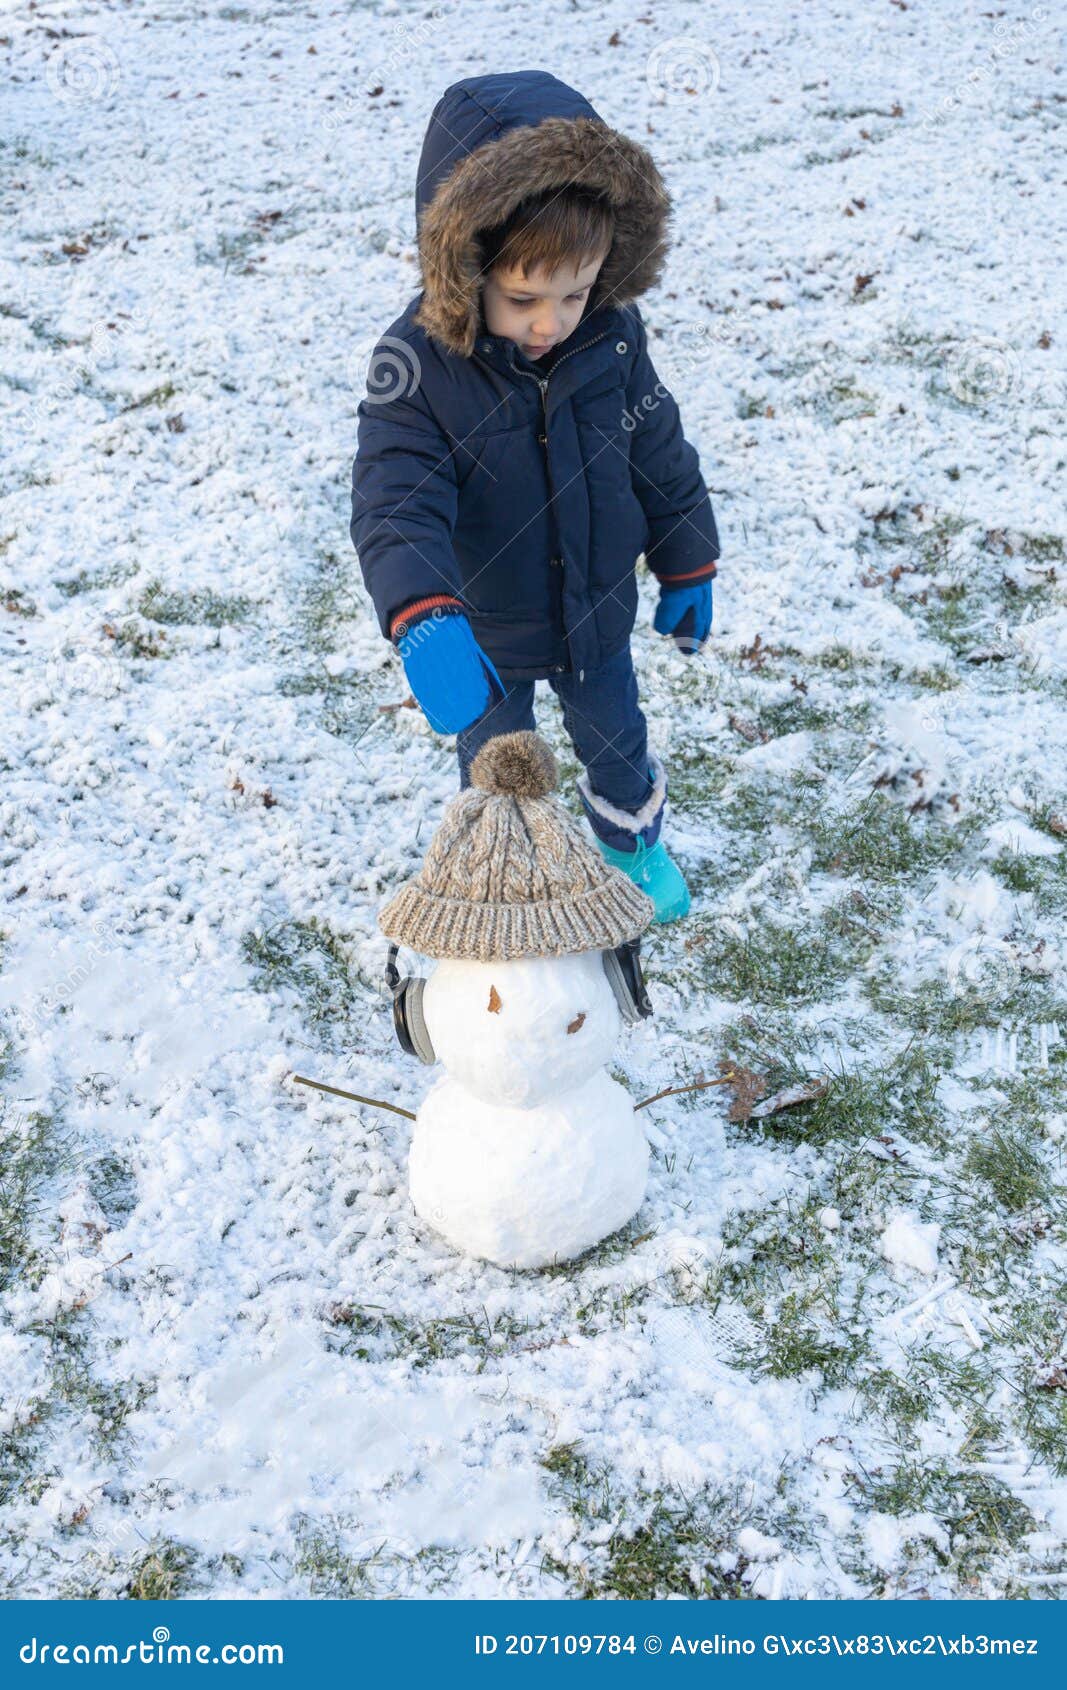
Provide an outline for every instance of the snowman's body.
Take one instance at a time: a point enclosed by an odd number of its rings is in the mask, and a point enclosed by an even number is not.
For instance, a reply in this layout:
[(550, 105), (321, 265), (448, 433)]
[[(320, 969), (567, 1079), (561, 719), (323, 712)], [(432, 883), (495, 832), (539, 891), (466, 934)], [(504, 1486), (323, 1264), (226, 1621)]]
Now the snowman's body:
[(627, 1091), (603, 1072), (620, 1032), (621, 1018), (599, 951), (561, 957), (532, 957), (508, 962), (440, 961), (424, 988), (423, 1012), (435, 1053), (447, 1071), (418, 1110), (410, 1157), (410, 1190), (416, 1212), (458, 1249), (509, 1268), (535, 1268), (574, 1257), (626, 1223), (641, 1205), (647, 1182), (648, 1146)]

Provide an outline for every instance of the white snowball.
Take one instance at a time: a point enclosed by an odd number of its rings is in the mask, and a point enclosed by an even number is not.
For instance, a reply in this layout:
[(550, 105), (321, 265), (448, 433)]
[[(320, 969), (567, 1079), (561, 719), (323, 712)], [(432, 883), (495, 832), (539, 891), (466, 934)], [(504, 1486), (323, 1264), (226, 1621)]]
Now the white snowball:
[(531, 957), (508, 962), (441, 961), (429, 977), (423, 999), (423, 1011), (436, 1055), (451, 1075), (482, 1101), (531, 1106), (582, 1083), (612, 1058), (622, 1021), (603, 963), (602, 952), (593, 952), (557, 958)]
[(627, 1091), (603, 1072), (536, 1108), (516, 1108), (483, 1102), (447, 1076), (430, 1091), (418, 1113), (410, 1154), (410, 1192), (416, 1212), (457, 1249), (509, 1268), (536, 1268), (573, 1257), (627, 1223), (641, 1205), (647, 1182), (648, 1146)]

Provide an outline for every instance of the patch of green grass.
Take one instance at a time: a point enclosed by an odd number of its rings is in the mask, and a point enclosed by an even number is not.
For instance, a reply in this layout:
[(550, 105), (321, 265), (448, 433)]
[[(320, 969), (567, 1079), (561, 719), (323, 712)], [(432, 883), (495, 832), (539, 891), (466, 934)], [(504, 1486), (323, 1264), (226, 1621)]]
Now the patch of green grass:
[(257, 990), (282, 996), (298, 1006), (306, 1024), (320, 1035), (344, 1036), (358, 1043), (359, 1023), (365, 1011), (360, 988), (367, 985), (349, 960), (343, 940), (325, 923), (313, 918), (306, 922), (282, 920), (265, 929), (255, 929), (245, 934), (241, 947), (243, 956), (253, 969), (253, 984)]
[(520, 1339), (528, 1338), (533, 1328), (503, 1312), (493, 1321), (484, 1310), (421, 1321), (411, 1320), (376, 1305), (342, 1304), (330, 1309), (330, 1324), (336, 1336), (333, 1346), (340, 1354), (368, 1361), (408, 1359), (416, 1370), (460, 1356), (477, 1360), (474, 1373), (482, 1373), (489, 1362), (507, 1354)]
[(154, 1381), (134, 1379), (101, 1381), (93, 1372), (91, 1353), (92, 1327), (79, 1304), (62, 1308), (47, 1321), (31, 1321), (23, 1330), (29, 1335), (47, 1340), (51, 1370), (51, 1385), (46, 1405), (40, 1411), (50, 1421), (63, 1417), (76, 1418), (80, 1433), (100, 1460), (115, 1456), (126, 1419), (148, 1401), (156, 1389)]
[(1042, 565), (1053, 566), (1067, 562), (1067, 543), (1062, 536), (1046, 532), (1032, 534), (1024, 532), (1018, 535), (1016, 541), (1016, 549), (1023, 555)]
[(173, 1600), (187, 1594), (192, 1585), (198, 1557), (194, 1549), (171, 1540), (162, 1539), (155, 1543), (132, 1567), (122, 1594), (128, 1599), (152, 1601)]
[(922, 691), (931, 691), (938, 693), (957, 691), (961, 686), (960, 678), (955, 670), (944, 663), (925, 669), (908, 669), (899, 665), (891, 665), (889, 671), (892, 679), (902, 681)]
[(1004, 1427), (993, 1406), (999, 1376), (983, 1357), (958, 1357), (928, 1342), (908, 1349), (904, 1377), (883, 1363), (866, 1372), (859, 1383), (858, 1406), (865, 1417), (876, 1413), (885, 1421), (901, 1454), (910, 1455), (922, 1440), (925, 1423), (932, 1422), (945, 1427), (953, 1410), (965, 1420), (966, 1430), (959, 1455), (972, 1463), (981, 1460), (1004, 1440)]
[(876, 790), (861, 798), (843, 812), (824, 809), (812, 817), (811, 834), (814, 867), (820, 871), (840, 875), (856, 875), (878, 882), (890, 882), (931, 870), (952, 859), (960, 852), (961, 844), (978, 823), (976, 817), (969, 828), (963, 823), (950, 827), (930, 817), (910, 814), (903, 806)]
[(998, 967), (1001, 953), (993, 953), (989, 976), (968, 981), (962, 973), (927, 980), (910, 989), (899, 986), (894, 963), (885, 962), (864, 976), (861, 987), (874, 1009), (914, 1031), (945, 1039), (987, 1028), (1014, 1028), (1040, 1022), (1055, 1022), (1067, 1009), (1062, 998), (1056, 997), (1042, 979)]
[(51, 1265), (31, 1237), (42, 1206), (46, 1184), (70, 1159), (69, 1145), (57, 1139), (53, 1117), (37, 1111), (24, 1117), (6, 1109), (0, 1116), (0, 1292), (10, 1289), (19, 1279), (35, 1285)]
[(993, 1128), (986, 1137), (976, 1138), (968, 1150), (963, 1166), (966, 1173), (982, 1181), (1002, 1208), (1010, 1212), (1018, 1212), (1049, 1200), (1051, 1195), (1050, 1173), (1042, 1156), (1022, 1135)]
[(137, 399), (120, 408), (119, 414), (125, 414), (151, 406), (162, 406), (175, 396), (179, 391), (171, 380), (167, 380)]
[(766, 395), (761, 396), (742, 392), (739, 396), (735, 407), (737, 417), (742, 420), (749, 420), (766, 416), (770, 401)]
[(127, 1158), (113, 1151), (105, 1151), (90, 1163), (87, 1170), (89, 1189), (112, 1228), (122, 1225), (136, 1206), (137, 1198), (137, 1182), (133, 1166)]
[(1067, 852), (1067, 794), (1063, 794), (1058, 799), (1046, 800), (1036, 805), (1030, 813), (1029, 821), (1035, 828), (1047, 833), (1057, 840), (1063, 842), (1064, 851)]
[(1018, 1420), (1019, 1430), (1026, 1439), (1027, 1444), (1058, 1478), (1067, 1477), (1067, 1388), (1062, 1384), (1035, 1384), (1031, 1383), (1023, 1398), (1024, 1408)]
[(1000, 1481), (942, 1458), (924, 1462), (911, 1457), (891, 1465), (848, 1474), (849, 1483), (866, 1508), (896, 1517), (930, 1513), (945, 1527), (951, 1548), (944, 1550), (929, 1540), (936, 1561), (964, 1584), (993, 1569), (1038, 1526), (1030, 1510)]
[(989, 862), (989, 871), (1011, 891), (1032, 895), (1036, 914), (1058, 920), (1067, 907), (1067, 850), (1056, 856), (1034, 856), (1004, 850)]
[[(1010, 1399), (1015, 1431), (1058, 1478), (1067, 1477), (1067, 1339), (1063, 1308), (1067, 1288), (1062, 1271), (1054, 1270), (1053, 1274), (1025, 1287), (1016, 1283), (1011, 1301), (1000, 1316), (1013, 1350), (1008, 1365), (1015, 1390)], [(1059, 1238), (1063, 1241), (1062, 1212)]]
[(678, 1596), (695, 1599), (751, 1599), (752, 1591), (744, 1576), (751, 1563), (737, 1549), (738, 1535), (747, 1524), (765, 1532), (782, 1529), (786, 1509), (779, 1518), (755, 1506), (743, 1486), (699, 1489), (690, 1496), (675, 1488), (624, 1490), (607, 1463), (594, 1464), (576, 1443), (549, 1448), (542, 1460), (552, 1491), (574, 1516), (583, 1553), (580, 1563), (547, 1556), (542, 1565), (580, 1599), (649, 1600)]
[(119, 624), (108, 624), (117, 649), (133, 659), (169, 659), (173, 653), (165, 647), (166, 629), (152, 628), (135, 615), (128, 615)]
[[(213, 248), (198, 242), (195, 261), (199, 264), (221, 264), (225, 272), (234, 269), (241, 274), (254, 274), (263, 255), (257, 250), (280, 231), (283, 235), (292, 227), (288, 212), (278, 209), (258, 212), (247, 227), (236, 231), (217, 234)], [(267, 186), (281, 186), (275, 183)]]
[(95, 569), (82, 568), (76, 575), (55, 581), (56, 590), (65, 598), (70, 598), (86, 592), (96, 591), (122, 584), (137, 574), (140, 566), (133, 564), (108, 564)]
[(856, 649), (841, 642), (834, 642), (822, 649), (809, 655), (805, 661), (818, 668), (827, 670), (838, 675), (865, 671), (878, 666), (879, 660), (877, 656)]
[(975, 525), (966, 517), (953, 511), (939, 513), (927, 525), (916, 519), (914, 508), (899, 507), (878, 513), (859, 541), (858, 552), (874, 566), (889, 567), (883, 553), (900, 551), (906, 554), (896, 564), (902, 573), (938, 577), (957, 557), (959, 536)]
[(51, 1434), (50, 1424), (52, 1409), (47, 1400), (37, 1398), (27, 1404), (22, 1412), (16, 1414), (0, 1435), (0, 1507), (7, 1507), (19, 1497), (35, 1504), (50, 1478), (42, 1460)]
[(879, 407), (878, 397), (859, 386), (851, 375), (833, 379), (822, 391), (801, 403), (800, 408), (813, 411), (816, 415), (833, 425), (859, 417), (869, 417), (877, 414)]
[(145, 618), (164, 624), (195, 624), (217, 627), (247, 620), (253, 607), (253, 600), (240, 596), (225, 597), (207, 589), (184, 592), (169, 590), (159, 580), (153, 580), (142, 590), (135, 609)]
[(377, 1534), (364, 1530), (351, 1518), (321, 1520), (301, 1515), (295, 1524), (296, 1550), (292, 1571), (305, 1581), (312, 1598), (355, 1600), (402, 1596), (413, 1582), (417, 1583), (419, 1595), (445, 1589), (460, 1551), (440, 1545), (415, 1549), (405, 1541), (392, 1538), (387, 1531)]
[(43, 169), (54, 168), (56, 161), (54, 156), (39, 148), (31, 134), (23, 133), (6, 137), (0, 137), (0, 151), (10, 149), (12, 157), (21, 164), (31, 164)]
[[(536, 1272), (544, 1278), (563, 1277), (569, 1281), (588, 1270), (604, 1267), (628, 1258), (638, 1243), (648, 1236), (644, 1221), (636, 1218), (578, 1256), (562, 1262), (549, 1264)], [(631, 1300), (631, 1295), (618, 1287), (612, 1287), (609, 1298), (613, 1305), (624, 1313)], [(616, 1071), (611, 1075), (625, 1085), (626, 1077)]]
[(949, 353), (954, 343), (950, 336), (932, 334), (916, 329), (910, 321), (903, 321), (889, 333), (879, 348), (879, 356), (887, 361), (924, 366), (942, 362)]
[(819, 1375), (823, 1389), (833, 1389), (856, 1380), (858, 1367), (870, 1351), (870, 1338), (860, 1327), (849, 1327), (842, 1323), (833, 1303), (827, 1302), (821, 1290), (814, 1293), (789, 1292), (780, 1300), (763, 1342), (749, 1355), (748, 1364), (754, 1374), (780, 1379)]
[(38, 613), (36, 602), (21, 589), (14, 587), (0, 587), (0, 605), (7, 613), (26, 618), (35, 617)]
[(913, 1365), (910, 1358), (906, 1375), (902, 1377), (887, 1365), (874, 1366), (865, 1371), (858, 1384), (858, 1398), (866, 1417), (876, 1416), (889, 1427), (898, 1443), (913, 1443), (918, 1441), (923, 1426), (936, 1408), (936, 1395), (928, 1375)]
[[(915, 510), (900, 509), (879, 514), (859, 543), (859, 553), (878, 574), (868, 584), (883, 584), (892, 592), (901, 573), (922, 579), (922, 591), (906, 590), (897, 595), (903, 608), (922, 624), (929, 636), (944, 643), (957, 665), (981, 648), (1003, 646), (1005, 634), (1046, 601), (1056, 585), (1063, 544), (1055, 535), (1030, 536), (1002, 531), (983, 531), (961, 512), (940, 512), (928, 526), (912, 521)], [(1004, 571), (1000, 559), (1006, 556), (1025, 556), (1046, 567), (1041, 578), (1026, 586)], [(990, 687), (997, 685), (997, 664), (985, 661), (982, 685)], [(897, 549), (904, 554), (889, 572), (876, 555)], [(1017, 671), (1010, 665), (1001, 684), (1017, 685)], [(938, 688), (945, 691), (954, 682), (951, 666), (945, 664), (946, 678)]]
[(305, 582), (297, 613), (297, 623), (303, 647), (312, 653), (327, 654), (336, 650), (339, 636), (346, 624), (361, 621), (366, 614), (365, 601), (361, 600), (356, 585), (359, 573), (353, 559), (325, 548), (316, 556), (314, 574)]
[(750, 835), (757, 844), (761, 858), (765, 853), (768, 836), (774, 828), (791, 829), (804, 834), (814, 824), (820, 809), (825, 803), (825, 781), (818, 771), (804, 769), (769, 779), (765, 776), (744, 776), (723, 792), (718, 811), (725, 834), (735, 843), (739, 836)]
[(670, 803), (686, 813), (695, 816), (718, 813), (720, 797), (735, 768), (734, 760), (708, 748), (703, 742), (683, 742), (672, 744), (669, 763)]
[(845, 700), (840, 695), (819, 702), (808, 698), (798, 691), (776, 703), (760, 706), (757, 719), (759, 727), (773, 738), (796, 732), (813, 732), (830, 729), (859, 733), (869, 728), (875, 717), (875, 705), (873, 699)]
[(879, 925), (888, 917), (892, 901), (850, 893), (801, 925), (778, 923), (768, 911), (739, 935), (711, 915), (692, 918), (682, 957), (673, 960), (674, 977), (690, 979), (703, 990), (709, 990), (732, 1001), (786, 1006), (811, 1003), (837, 996), (883, 938)]
[(820, 1096), (763, 1119), (750, 1121), (729, 1130), (749, 1136), (760, 1132), (780, 1141), (820, 1145), (836, 1142), (843, 1150), (877, 1142), (883, 1134), (892, 1134), (937, 1148), (945, 1147), (947, 1129), (944, 1109), (937, 1096), (939, 1079), (954, 1057), (950, 1047), (914, 1038), (895, 1052), (875, 1053), (863, 1060), (838, 1056), (831, 1065), (819, 1040), (786, 1023), (776, 1026), (772, 1018), (746, 1016), (722, 1030), (720, 1048), (727, 1059), (764, 1077), (768, 1094), (821, 1077), (828, 1082)]
[(853, 1307), (848, 1313), (841, 1308), (842, 1274), (847, 1262), (840, 1233), (825, 1228), (819, 1218), (827, 1200), (813, 1191), (801, 1203), (788, 1196), (762, 1209), (745, 1210), (728, 1218), (723, 1228), (723, 1255), (704, 1289), (704, 1297), (714, 1311), (723, 1295), (743, 1304), (761, 1326), (761, 1336), (739, 1352), (737, 1364), (755, 1377), (796, 1378), (817, 1374), (821, 1390), (856, 1381), (870, 1350), (870, 1335), (859, 1304), (862, 1284), (851, 1292)]
[[(932, 588), (933, 600), (922, 607), (923, 619), (930, 635), (949, 647), (956, 657), (963, 657), (975, 645), (977, 638), (974, 603), (965, 584), (959, 581)], [(919, 599), (911, 599), (908, 604), (914, 607), (919, 605)]]

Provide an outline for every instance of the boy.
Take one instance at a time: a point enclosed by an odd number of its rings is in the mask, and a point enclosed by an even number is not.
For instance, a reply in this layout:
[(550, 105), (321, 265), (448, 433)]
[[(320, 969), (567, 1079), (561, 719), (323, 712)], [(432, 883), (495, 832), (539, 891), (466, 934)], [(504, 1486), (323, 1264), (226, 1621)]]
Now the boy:
[(660, 838), (666, 794), (666, 770), (649, 748), (629, 648), (637, 607), (636, 564), (643, 553), (661, 588), (654, 626), (690, 654), (710, 632), (719, 535), (695, 450), (684, 438), (676, 404), (655, 374), (635, 300), (658, 280), (667, 249), (668, 194), (648, 151), (603, 123), (586, 99), (544, 71), (472, 77), (447, 89), (431, 117), (420, 159), (416, 198), (423, 289), (376, 347), (359, 419), (350, 534), (383, 632), (399, 649), (412, 691), (435, 731), (456, 734), (462, 787), (477, 749), (492, 735), (534, 728), (534, 682), (549, 680), (584, 772), (578, 784), (582, 805), (602, 853), (652, 897), (661, 923), (688, 912), (689, 890)]

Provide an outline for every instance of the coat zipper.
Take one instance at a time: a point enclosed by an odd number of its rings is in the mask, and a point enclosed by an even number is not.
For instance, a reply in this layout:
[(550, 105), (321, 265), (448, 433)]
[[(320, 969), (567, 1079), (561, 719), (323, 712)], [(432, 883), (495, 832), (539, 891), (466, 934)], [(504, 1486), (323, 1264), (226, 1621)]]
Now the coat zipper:
[[(515, 373), (536, 381), (539, 387), (541, 397), (543, 430), (545, 437), (545, 463), (551, 501), (554, 507), (555, 493), (548, 450), (547, 403), (547, 391), (551, 375), (568, 358), (606, 338), (608, 330), (601, 334), (573, 349), (556, 360), (548, 376), (540, 378), (513, 365)], [(584, 681), (584, 670), (579, 672), (579, 682)]]

